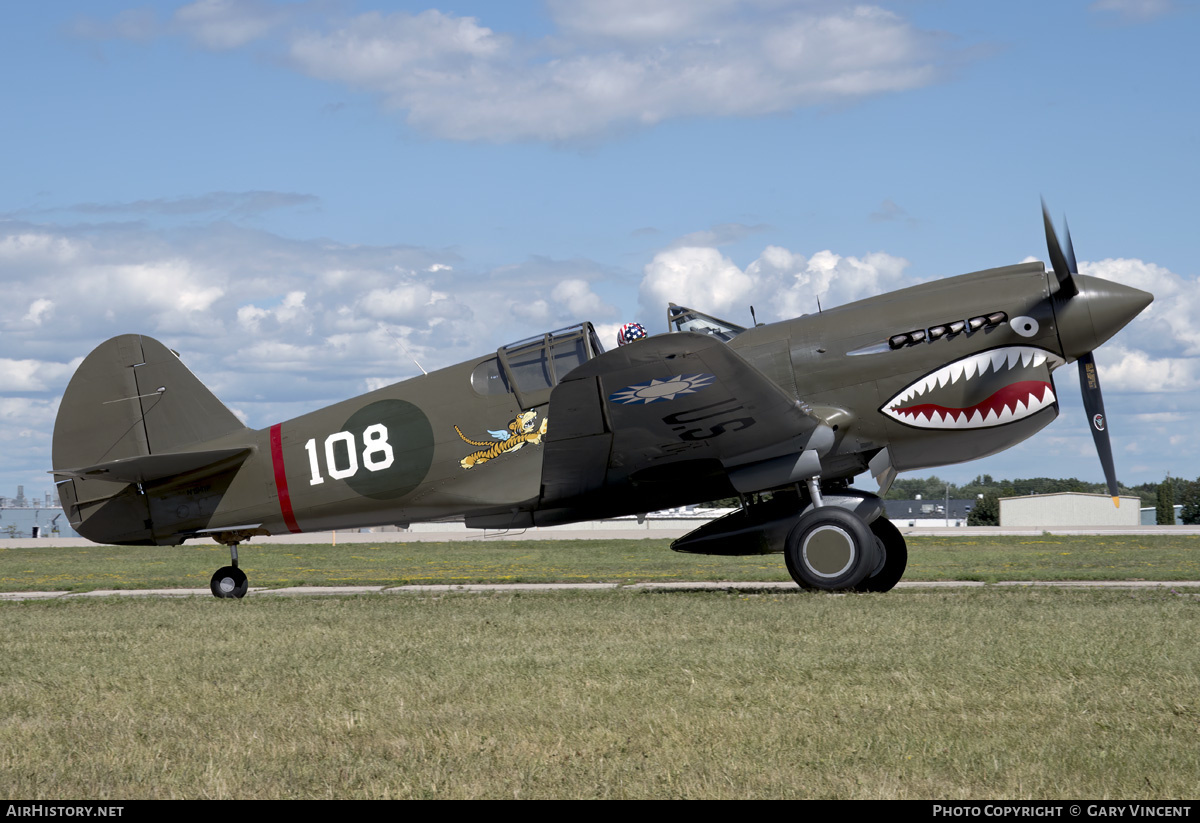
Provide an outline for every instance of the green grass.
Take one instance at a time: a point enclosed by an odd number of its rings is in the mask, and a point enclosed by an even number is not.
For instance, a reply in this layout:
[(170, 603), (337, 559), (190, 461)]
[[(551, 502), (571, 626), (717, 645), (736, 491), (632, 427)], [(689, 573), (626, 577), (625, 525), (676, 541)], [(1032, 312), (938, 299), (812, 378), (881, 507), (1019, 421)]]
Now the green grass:
[(969, 580), (991, 582), (1006, 580), (1200, 580), (1200, 536), (1155, 534), (1142, 536), (1114, 535), (955, 537), (918, 537), (909, 539), (910, 557), (904, 579), (923, 580)]
[[(302, 585), (383, 585), (500, 582), (789, 581), (782, 555), (727, 558), (674, 553), (666, 540), (601, 540), (509, 542), (476, 540), (442, 543), (357, 543), (338, 546), (247, 543), (240, 548), (241, 565), (256, 588)], [(1084, 536), (911, 538), (907, 580), (1180, 580), (1200, 580), (1200, 536), (1150, 535), (1146, 536)], [(5, 548), (0, 541), (0, 591), (123, 589), (205, 587), (213, 570), (228, 563), (228, 549), (206, 541), (177, 547)]]
[(0, 790), (8, 798), (676, 797), (699, 798), (1188, 798), (1200, 793), (1200, 650), (1200, 601), (1173, 593), (989, 589), (857, 595), (608, 592), (315, 598), (53, 600), (0, 604), (5, 627), (0, 656)]

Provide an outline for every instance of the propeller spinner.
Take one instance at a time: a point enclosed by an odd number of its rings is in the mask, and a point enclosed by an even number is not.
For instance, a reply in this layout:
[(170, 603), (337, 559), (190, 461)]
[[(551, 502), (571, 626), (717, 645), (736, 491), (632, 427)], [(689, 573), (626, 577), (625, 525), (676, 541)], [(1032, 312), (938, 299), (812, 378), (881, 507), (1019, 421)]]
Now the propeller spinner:
[(1055, 309), (1064, 355), (1077, 361), (1084, 405), (1098, 455), (1104, 471), (1108, 491), (1115, 505), (1119, 507), (1118, 488), (1107, 422), (1093, 350), (1121, 329), (1153, 301), (1153, 296), (1146, 292), (1102, 279), (1079, 275), (1069, 231), (1064, 223), (1065, 251), (1060, 245), (1044, 201), (1043, 214), (1049, 256), (1059, 287), (1055, 295)]

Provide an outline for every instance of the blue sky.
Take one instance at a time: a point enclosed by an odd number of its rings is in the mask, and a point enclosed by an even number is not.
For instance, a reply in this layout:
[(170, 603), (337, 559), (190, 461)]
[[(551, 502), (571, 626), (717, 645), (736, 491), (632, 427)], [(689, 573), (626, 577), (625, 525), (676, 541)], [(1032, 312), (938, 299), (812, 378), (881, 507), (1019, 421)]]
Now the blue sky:
[[(1170, 0), (975, 3), (922, 0), (859, 5), (781, 0), (598, 0), (442, 4), (207, 0), (143, 5), (95, 1), (6, 5), (0, 13), (0, 68), (7, 79), (0, 143), (0, 496), (49, 489), (50, 438), (59, 397), (79, 359), (108, 336), (134, 331), (161, 338), (251, 426), (260, 427), (416, 373), (394, 336), (428, 368), (449, 365), (536, 332), (590, 319), (605, 333), (635, 317), (660, 332), (668, 298), (744, 322), (753, 303), (762, 319), (776, 319), (930, 279), (1046, 256), (1037, 198), (1069, 216), (1081, 269), (1155, 292), (1153, 307), (1097, 353), (1120, 478), (1125, 484), (1200, 474), (1194, 435), (1200, 416), (1200, 292), (1195, 265), (1200, 9)], [(938, 471), (944, 477), (1061, 475), (1100, 480), (1072, 368), (1058, 373), (1062, 414), (1045, 432), (1003, 455)]]

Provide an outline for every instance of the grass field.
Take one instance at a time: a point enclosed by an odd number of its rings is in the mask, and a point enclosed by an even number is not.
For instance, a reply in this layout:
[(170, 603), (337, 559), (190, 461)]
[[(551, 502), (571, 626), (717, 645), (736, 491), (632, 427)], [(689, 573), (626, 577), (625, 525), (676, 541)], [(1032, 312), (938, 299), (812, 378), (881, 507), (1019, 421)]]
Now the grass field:
[[(666, 540), (604, 540), (493, 542), (478, 540), (442, 543), (360, 543), (341, 546), (248, 543), (240, 549), (241, 565), (255, 588), (301, 585), (397, 585), (431, 583), (520, 582), (624, 582), (713, 580), (746, 581), (790, 580), (781, 555), (725, 558), (674, 553)], [(1002, 580), (1200, 580), (1200, 537), (1165, 535), (1135, 536), (1045, 536), (1037, 537), (910, 537), (907, 580), (961, 580), (994, 582)], [(207, 586), (211, 573), (228, 562), (228, 549), (211, 542), (172, 547), (5, 548), (0, 540), (0, 591), (127, 589)]]
[(985, 588), (845, 596), (793, 593), (760, 596), (632, 591), (244, 599), (239, 601), (110, 598), (2, 603), (4, 630), (0, 660), (0, 789), (8, 798), (618, 797), (975, 798), (1190, 798), (1200, 793), (1200, 604), (1192, 596), (1163, 591), (1125, 592)]
[[(879, 595), (681, 593), (631, 591), (280, 598), (249, 596), (246, 600), (98, 598), (0, 603), (0, 794), (37, 799), (530, 797), (851, 798), (1190, 798), (1200, 794), (1200, 600), (1184, 590), (1115, 592), (992, 588), (903, 591)], [(533, 541), (524, 543), (249, 545), (241, 556), (255, 586), (543, 581), (787, 580), (781, 557), (717, 558), (674, 554), (663, 541)], [(912, 540), (908, 579), (1196, 579), (1198, 537), (1048, 537)], [(0, 590), (201, 587), (228, 556), (222, 547), (4, 549), (0, 543)]]

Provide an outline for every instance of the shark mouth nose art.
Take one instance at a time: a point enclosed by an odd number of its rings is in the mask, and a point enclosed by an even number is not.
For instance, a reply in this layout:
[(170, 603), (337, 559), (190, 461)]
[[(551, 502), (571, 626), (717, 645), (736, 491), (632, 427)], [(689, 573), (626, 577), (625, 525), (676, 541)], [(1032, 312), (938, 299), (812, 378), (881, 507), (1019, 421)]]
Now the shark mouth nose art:
[(909, 385), (880, 408), (881, 413), (909, 426), (928, 429), (974, 429), (998, 426), (1024, 419), (1057, 402), (1049, 371), (1065, 363), (1061, 357), (1043, 349), (1027, 346), (1007, 346), (968, 356), (952, 362)]

